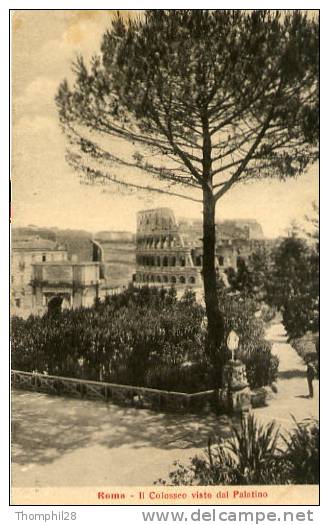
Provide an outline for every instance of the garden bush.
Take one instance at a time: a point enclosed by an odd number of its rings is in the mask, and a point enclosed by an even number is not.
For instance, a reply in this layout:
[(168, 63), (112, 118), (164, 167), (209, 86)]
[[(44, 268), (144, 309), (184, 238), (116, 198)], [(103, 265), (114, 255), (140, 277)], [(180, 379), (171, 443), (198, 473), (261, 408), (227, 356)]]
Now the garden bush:
[(273, 266), (266, 283), (266, 301), (281, 311), (283, 323), (289, 339), (301, 337), (309, 331), (315, 333), (319, 331), (319, 254), (318, 233), (314, 232), (315, 236), (311, 243), (304, 238), (300, 238), (295, 235), (284, 239), (273, 251)]
[(275, 318), (277, 311), (275, 308), (270, 306), (265, 303), (264, 302), (261, 306), (260, 312), (260, 316), (264, 323), (269, 323)]
[[(204, 314), (202, 307), (196, 303), (189, 292), (178, 302), (174, 290), (169, 291), (144, 288), (140, 290), (131, 288), (122, 294), (108, 298), (102, 303), (97, 303), (95, 307), (75, 310), (66, 310), (57, 315), (46, 315), (42, 317), (31, 317), (24, 321), (18, 318), (12, 319), (12, 367), (21, 370), (94, 380), (98, 380), (157, 388), (179, 389), (181, 383), (188, 391), (206, 383), (202, 375), (206, 370), (203, 352), (204, 345), (201, 324)], [(191, 363), (198, 373), (190, 374), (187, 363)]]
[(207, 448), (201, 456), (195, 455), (188, 464), (183, 464), (177, 461), (173, 464), (174, 468), (170, 473), (168, 480), (158, 479), (154, 484), (175, 486), (180, 485), (267, 485), (290, 484), (317, 484), (319, 480), (319, 426), (317, 420), (305, 420), (299, 423), (295, 422), (296, 428), (285, 438), (273, 422), (263, 426), (259, 424), (253, 415), (249, 415), (247, 419), (243, 419), (239, 428), (232, 426), (232, 436), (225, 440), (221, 439), (213, 446), (209, 440)]
[(290, 342), (291, 346), (295, 349), (299, 356), (304, 360), (305, 364), (311, 361), (314, 365), (317, 372), (317, 377), (319, 377), (319, 333), (313, 333), (309, 331), (301, 337), (291, 339)]
[(238, 293), (229, 293), (222, 289), (218, 291), (219, 295), (220, 307), (224, 315), (225, 333), (224, 341), (221, 350), (222, 354), (229, 356), (226, 347), (226, 338), (231, 330), (236, 331), (240, 338), (239, 345), (239, 349), (236, 354), (236, 357), (246, 364), (246, 368), (248, 381), (251, 387), (254, 388), (269, 385), (276, 380), (277, 376), (279, 361), (277, 357), (271, 354), (271, 344), (265, 338), (264, 322), (255, 314), (258, 310), (258, 302), (254, 299), (244, 294)]
[[(214, 388), (220, 380), (220, 373), (214, 378), (213, 369), (205, 351), (206, 322), (204, 308), (196, 302), (194, 293), (189, 289), (178, 301), (175, 289), (137, 288), (132, 286), (120, 294), (108, 297), (103, 302), (97, 301), (94, 307), (69, 310), (41, 317), (29, 317), (26, 321), (13, 317), (11, 330), (12, 338), (12, 367), (17, 370), (32, 371), (53, 375), (103, 381), (176, 391), (193, 392)], [(243, 296), (231, 296), (223, 294), (221, 303), (225, 316), (226, 333), (233, 327), (239, 334), (241, 343), (238, 355), (246, 364), (248, 378), (252, 387), (264, 386), (275, 380), (277, 361), (271, 354), (269, 343), (265, 341), (262, 321), (255, 318), (255, 304)], [(220, 351), (224, 359), (229, 358), (225, 345)]]

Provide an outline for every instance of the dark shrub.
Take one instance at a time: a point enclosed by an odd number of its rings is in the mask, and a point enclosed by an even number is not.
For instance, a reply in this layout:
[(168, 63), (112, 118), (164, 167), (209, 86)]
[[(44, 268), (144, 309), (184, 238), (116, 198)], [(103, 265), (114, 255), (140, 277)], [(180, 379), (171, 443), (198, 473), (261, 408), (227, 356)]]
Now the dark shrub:
[(235, 293), (229, 293), (224, 290), (219, 290), (220, 307), (224, 315), (225, 329), (225, 337), (221, 352), (228, 355), (226, 347), (226, 338), (228, 334), (232, 329), (236, 331), (240, 338), (239, 347), (236, 356), (238, 358), (246, 364), (247, 376), (250, 386), (253, 388), (269, 385), (276, 380), (279, 361), (278, 358), (271, 354), (271, 344), (265, 340), (264, 322), (255, 314), (258, 310), (258, 305), (257, 301), (243, 294)]
[(261, 319), (262, 319), (264, 323), (270, 323), (275, 317), (277, 311), (275, 308), (263, 303), (261, 307), (260, 313)]
[(314, 333), (308, 332), (300, 338), (294, 338), (290, 340), (290, 344), (296, 351), (300, 357), (304, 360), (305, 364), (312, 362), (317, 372), (317, 377), (319, 377), (319, 333)]
[(267, 341), (261, 341), (256, 348), (251, 348), (241, 354), (241, 358), (246, 365), (248, 383), (254, 388), (269, 385), (277, 380), (279, 360), (278, 357), (271, 354), (271, 344)]
[(267, 302), (281, 310), (284, 326), (289, 338), (299, 338), (309, 331), (314, 333), (319, 331), (319, 246), (316, 231), (315, 236), (311, 243), (294, 235), (283, 240), (273, 251), (273, 268), (269, 274), (266, 286), (267, 290)]
[[(194, 293), (188, 289), (179, 301), (174, 288), (169, 290), (144, 287), (140, 289), (130, 287), (121, 294), (109, 297), (103, 302), (98, 302), (94, 307), (75, 310), (66, 310), (56, 315), (46, 315), (41, 318), (32, 316), (25, 321), (18, 318), (12, 319), (12, 366), (16, 369), (85, 379), (96, 380), (162, 389), (189, 392), (211, 389), (220, 384), (221, 374), (212, 367), (205, 351), (205, 313), (203, 307), (196, 302)], [(240, 349), (237, 356), (246, 363), (248, 379), (252, 387), (264, 386), (275, 380), (277, 361), (270, 353), (270, 345), (265, 341), (262, 321), (255, 318), (256, 306), (254, 302), (240, 295), (230, 296), (222, 292), (221, 306), (225, 315), (225, 327), (227, 334), (232, 327), (240, 334)], [(219, 352), (223, 363), (228, 357), (225, 343)]]
[[(204, 314), (202, 307), (192, 300), (191, 294), (187, 294), (178, 302), (175, 290), (140, 289), (130, 288), (122, 294), (107, 298), (104, 303), (99, 303), (92, 308), (76, 310), (66, 310), (55, 316), (31, 317), (26, 321), (16, 318), (12, 319), (12, 365), (15, 369), (88, 379), (144, 386), (148, 387), (180, 390), (180, 384), (189, 391), (205, 384), (206, 365), (203, 350), (204, 346), (201, 324)], [(192, 364), (195, 371), (190, 375), (186, 362)]]

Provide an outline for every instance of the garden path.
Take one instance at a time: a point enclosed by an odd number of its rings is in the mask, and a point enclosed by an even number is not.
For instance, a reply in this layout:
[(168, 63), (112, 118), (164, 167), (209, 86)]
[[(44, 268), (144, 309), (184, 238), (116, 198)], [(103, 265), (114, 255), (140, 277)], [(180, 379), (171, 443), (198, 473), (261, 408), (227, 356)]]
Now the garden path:
[(167, 478), (174, 461), (179, 459), (185, 462), (205, 447), (209, 435), (230, 433), (229, 421), (228, 417), (217, 418), (212, 414), (202, 417), (195, 415), (166, 414), (132, 408), (127, 408), (95, 401), (61, 398), (45, 394), (14, 390), (12, 396), (13, 428), (12, 467), (12, 480), (15, 487), (93, 486), (103, 488), (114, 486), (149, 486), (160, 477)]
[(278, 389), (278, 393), (274, 395), (268, 406), (256, 410), (255, 413), (264, 423), (274, 419), (285, 429), (291, 429), (294, 425), (292, 414), (298, 422), (303, 419), (313, 417), (318, 418), (319, 400), (319, 384), (318, 380), (314, 380), (314, 398), (309, 400), (308, 393), (308, 388), (306, 376), (306, 366), (302, 359), (287, 341), (285, 329), (281, 323), (276, 322), (270, 325), (266, 334), (266, 338), (273, 343), (272, 349), (272, 353), (278, 356), (279, 360)]
[[(114, 486), (150, 486), (158, 477), (166, 478), (173, 462), (179, 458), (183, 463), (203, 449), (209, 436), (217, 434), (229, 435), (229, 421), (227, 417), (165, 414), (131, 408), (124, 408), (100, 402), (54, 397), (49, 395), (15, 390), (12, 397), (13, 431), (12, 462), (12, 480), (15, 487), (93, 486), (103, 488)], [(255, 414), (265, 423), (275, 418), (285, 429), (294, 426), (290, 414), (294, 414), (297, 420), (317, 415), (318, 403), (318, 389), (316, 384), (314, 400), (308, 400), (305, 367), (296, 353), (286, 341), (284, 330), (281, 324), (272, 324), (266, 335), (273, 343), (273, 351), (280, 357), (279, 390), (269, 406), (255, 410)]]

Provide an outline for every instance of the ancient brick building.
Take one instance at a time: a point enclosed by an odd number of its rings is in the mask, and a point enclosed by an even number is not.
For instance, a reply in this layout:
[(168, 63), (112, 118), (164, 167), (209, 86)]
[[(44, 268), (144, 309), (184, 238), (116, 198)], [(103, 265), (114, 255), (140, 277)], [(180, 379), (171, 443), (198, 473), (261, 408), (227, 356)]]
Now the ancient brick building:
[(38, 237), (22, 237), (12, 239), (11, 256), (11, 314), (26, 317), (33, 312), (33, 288), (31, 285), (34, 263), (53, 262), (53, 263), (67, 260), (67, 251), (63, 246), (59, 246), (55, 241)]
[(103, 265), (101, 264), (102, 252), (98, 244), (88, 240), (91, 247), (90, 256), (93, 260), (79, 261), (80, 252), (69, 254), (66, 246), (59, 245), (56, 241), (35, 236), (26, 236), (14, 233), (12, 241), (11, 260), (11, 315), (16, 315), (25, 318), (32, 314), (38, 315), (43, 314), (53, 305), (63, 308), (75, 308), (83, 306), (91, 306), (97, 297), (104, 297), (107, 292), (106, 282)]
[(33, 289), (33, 312), (36, 314), (42, 314), (51, 309), (61, 309), (70, 308), (89, 307), (93, 305), (96, 298), (100, 297), (103, 280), (101, 263), (97, 262), (80, 262), (65, 261), (55, 263), (51, 262), (37, 263), (33, 264), (31, 285)]
[[(135, 283), (140, 284), (147, 283), (151, 285), (164, 286), (174, 285), (178, 287), (202, 287), (202, 279), (203, 246), (202, 239), (202, 220), (183, 219), (177, 220), (171, 208), (158, 208), (149, 210), (140, 211), (137, 215), (136, 260), (136, 266)], [(263, 242), (263, 233), (260, 225), (255, 220), (232, 220), (216, 223), (216, 265), (218, 273), (224, 275), (224, 271), (229, 268), (237, 269), (237, 262), (239, 257), (247, 259), (257, 243)]]

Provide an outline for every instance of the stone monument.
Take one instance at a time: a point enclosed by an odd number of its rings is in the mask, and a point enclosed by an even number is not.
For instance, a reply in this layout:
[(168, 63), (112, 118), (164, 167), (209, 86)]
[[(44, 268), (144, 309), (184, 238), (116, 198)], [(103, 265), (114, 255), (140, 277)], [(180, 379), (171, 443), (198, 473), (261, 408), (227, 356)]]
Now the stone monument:
[(223, 368), (223, 373), (222, 388), (219, 393), (219, 399), (221, 408), (226, 412), (240, 413), (248, 410), (251, 406), (251, 394), (247, 378), (245, 365), (239, 360), (235, 359), (235, 352), (238, 348), (239, 344), (239, 336), (232, 330), (229, 334), (227, 340), (227, 346), (231, 353), (231, 358)]

